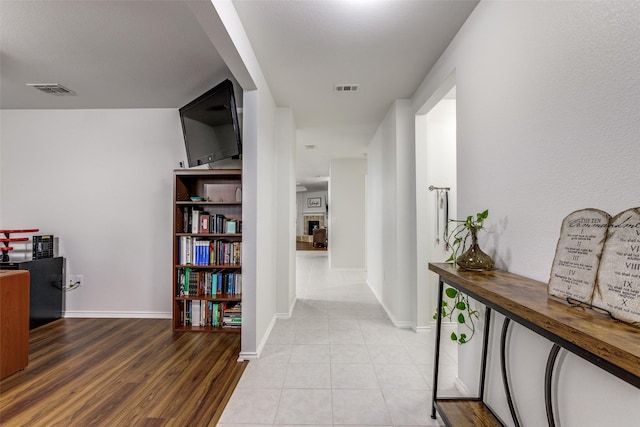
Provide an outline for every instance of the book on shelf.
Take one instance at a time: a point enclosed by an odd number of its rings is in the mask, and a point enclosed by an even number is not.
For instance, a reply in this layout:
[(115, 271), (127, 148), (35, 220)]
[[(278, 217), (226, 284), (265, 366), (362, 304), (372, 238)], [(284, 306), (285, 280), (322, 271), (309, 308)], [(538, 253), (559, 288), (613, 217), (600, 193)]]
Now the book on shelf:
[(215, 303), (211, 302), (211, 306), (212, 308), (211, 310), (212, 326), (218, 327), (220, 326), (221, 310), (221, 306), (219, 303)]
[(201, 325), (201, 310), (202, 304), (201, 306), (202, 301), (198, 300), (192, 302), (192, 316), (191, 314), (192, 322), (192, 326), (196, 327)]
[(179, 258), (178, 262), (182, 265), (192, 264), (193, 240), (191, 236), (181, 236), (179, 242)]
[(191, 229), (191, 219), (190, 210), (188, 207), (184, 207), (183, 210), (183, 226), (182, 230), (186, 233), (190, 231)]
[(193, 208), (192, 211), (192, 220), (191, 233), (196, 234), (199, 232), (200, 222), (200, 212), (197, 208)]
[(210, 215), (203, 211), (200, 215), (200, 224), (199, 233), (209, 233), (209, 225)]
[(188, 282), (188, 295), (193, 296), (198, 294), (198, 280), (199, 276), (198, 271), (193, 269), (189, 269)]
[(185, 272), (186, 269), (179, 268), (177, 272), (177, 284), (176, 295), (180, 296), (184, 296), (188, 295), (188, 284), (185, 282), (189, 279), (187, 279), (187, 274), (186, 276)]
[(184, 306), (184, 325), (187, 326), (191, 326), (192, 322), (191, 315), (192, 305), (192, 301), (190, 300), (185, 300), (184, 302), (183, 300)]
[(211, 229), (211, 233), (215, 233), (216, 234), (221, 232), (222, 226), (224, 219), (224, 215), (217, 213), (214, 216), (215, 221), (211, 221), (210, 227)]

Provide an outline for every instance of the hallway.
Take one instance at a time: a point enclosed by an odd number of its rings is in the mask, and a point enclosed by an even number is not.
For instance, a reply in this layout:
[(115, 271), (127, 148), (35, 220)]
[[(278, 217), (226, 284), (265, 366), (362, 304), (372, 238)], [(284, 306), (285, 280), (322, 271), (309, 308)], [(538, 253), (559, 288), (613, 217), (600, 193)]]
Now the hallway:
[[(412, 331), (395, 328), (365, 282), (365, 272), (329, 271), (327, 252), (297, 251), (297, 302), (291, 319), (277, 321), (260, 358), (249, 363), (220, 420), (219, 426), (309, 425), (320, 426), (347, 425), (372, 426), (437, 426), (442, 424), (430, 418), (430, 408), (434, 337), (432, 332), (418, 334)], [(443, 340), (440, 383), (441, 395), (458, 396), (453, 384), (456, 373), (457, 345)]]

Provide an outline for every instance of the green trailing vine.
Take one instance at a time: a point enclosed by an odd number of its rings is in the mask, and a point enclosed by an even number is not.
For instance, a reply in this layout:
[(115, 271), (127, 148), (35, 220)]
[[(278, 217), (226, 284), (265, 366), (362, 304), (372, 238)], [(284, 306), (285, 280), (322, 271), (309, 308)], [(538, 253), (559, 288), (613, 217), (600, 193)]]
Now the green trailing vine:
[[(451, 322), (456, 322), (460, 325), (464, 325), (469, 330), (469, 334), (452, 332), (450, 336), (451, 340), (456, 342), (461, 345), (470, 341), (476, 333), (476, 322), (479, 318), (479, 312), (472, 308), (469, 302), (469, 297), (455, 289), (450, 287), (445, 289), (445, 294), (446, 298), (443, 298), (440, 315), (442, 319), (447, 319)], [(488, 210), (469, 216), (463, 220), (450, 220), (449, 222), (458, 224), (451, 231), (447, 237), (446, 242), (451, 250), (451, 256), (445, 261), (449, 263), (454, 263), (460, 254), (464, 253), (467, 248), (467, 240), (472, 234), (483, 228), (483, 225), (488, 216)], [(437, 311), (433, 316), (434, 321), (438, 316)]]
[[(446, 296), (451, 300), (450, 302), (443, 298), (441, 310), (441, 318), (444, 319), (446, 318), (453, 323), (454, 317), (458, 324), (466, 326), (470, 332), (470, 336), (465, 333), (456, 334), (455, 330), (450, 336), (452, 341), (456, 341), (460, 344), (464, 344), (470, 341), (475, 334), (476, 330), (475, 319), (479, 319), (478, 311), (473, 309), (470, 305), (467, 295), (449, 287), (445, 291)], [(432, 318), (437, 319), (437, 311)]]

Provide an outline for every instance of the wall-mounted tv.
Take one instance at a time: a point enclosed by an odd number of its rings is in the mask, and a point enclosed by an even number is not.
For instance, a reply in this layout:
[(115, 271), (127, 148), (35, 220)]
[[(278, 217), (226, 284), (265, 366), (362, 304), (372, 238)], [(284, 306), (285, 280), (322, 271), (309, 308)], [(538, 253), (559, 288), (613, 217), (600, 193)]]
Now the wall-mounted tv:
[(242, 152), (241, 134), (236, 107), (233, 85), (230, 80), (226, 80), (181, 108), (179, 112), (183, 131), (189, 167), (211, 163), (222, 159), (239, 156)]

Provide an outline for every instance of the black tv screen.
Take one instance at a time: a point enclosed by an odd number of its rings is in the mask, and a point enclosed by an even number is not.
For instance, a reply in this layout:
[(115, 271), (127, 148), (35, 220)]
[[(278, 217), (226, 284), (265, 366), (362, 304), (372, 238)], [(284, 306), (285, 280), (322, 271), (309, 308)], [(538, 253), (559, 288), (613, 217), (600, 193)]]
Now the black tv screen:
[(239, 156), (242, 152), (241, 136), (232, 81), (226, 80), (178, 110), (182, 125), (189, 167), (211, 163), (222, 159)]

